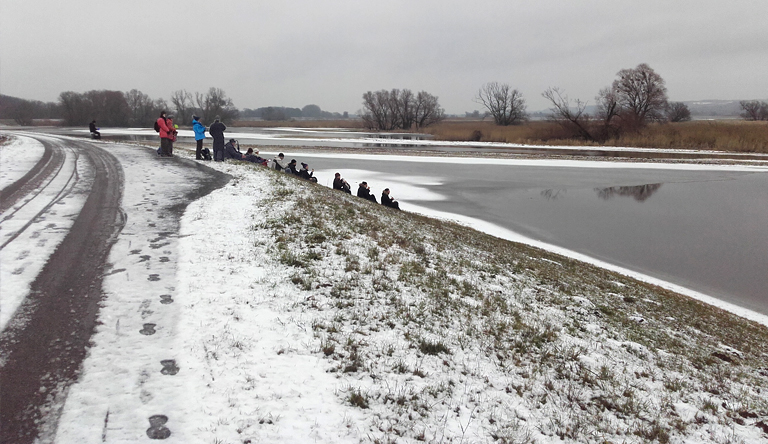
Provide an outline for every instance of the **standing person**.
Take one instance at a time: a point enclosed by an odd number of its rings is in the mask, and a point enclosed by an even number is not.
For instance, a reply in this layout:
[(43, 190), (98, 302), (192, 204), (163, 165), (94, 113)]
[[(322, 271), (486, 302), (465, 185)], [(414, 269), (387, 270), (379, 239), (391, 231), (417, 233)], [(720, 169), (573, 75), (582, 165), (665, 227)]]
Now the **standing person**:
[(90, 133), (93, 139), (100, 139), (101, 137), (100, 132), (99, 132), (97, 127), (96, 126), (96, 120), (94, 119), (89, 125), (89, 127)]
[(397, 201), (390, 197), (390, 192), (389, 188), (385, 188), (382, 193), (381, 198), (381, 204), (385, 206), (399, 210), (399, 204)]
[(335, 173), (335, 177), (333, 183), (333, 189), (336, 190), (340, 190), (345, 192), (351, 195), (351, 191), (350, 186), (347, 181), (342, 178), (339, 172)]
[(214, 161), (224, 161), (224, 147), (225, 143), (224, 138), (224, 131), (226, 130), (226, 126), (220, 121), (220, 117), (216, 116), (214, 122), (209, 129), (209, 133), (213, 139)]
[(166, 157), (167, 147), (171, 140), (169, 139), (171, 131), (168, 125), (166, 111), (162, 110), (160, 116), (155, 123), (155, 130), (159, 133), (160, 141), (160, 147), (158, 150), (158, 154), (162, 157)]
[(195, 136), (196, 144), (196, 160), (203, 160), (202, 150), (203, 146), (203, 141), (205, 138), (205, 126), (199, 121), (199, 117), (193, 114), (192, 119), (193, 117), (192, 123)]
[(173, 119), (174, 115), (167, 115), (167, 124), (169, 128), (169, 134), (167, 146), (167, 151), (164, 153), (166, 157), (173, 157), (173, 143), (177, 140), (177, 136), (178, 132), (177, 130), (178, 126), (174, 124)]
[(357, 197), (360, 197), (371, 201), (375, 203), (377, 202), (374, 195), (370, 193), (370, 188), (365, 180), (359, 184), (359, 187), (357, 191)]

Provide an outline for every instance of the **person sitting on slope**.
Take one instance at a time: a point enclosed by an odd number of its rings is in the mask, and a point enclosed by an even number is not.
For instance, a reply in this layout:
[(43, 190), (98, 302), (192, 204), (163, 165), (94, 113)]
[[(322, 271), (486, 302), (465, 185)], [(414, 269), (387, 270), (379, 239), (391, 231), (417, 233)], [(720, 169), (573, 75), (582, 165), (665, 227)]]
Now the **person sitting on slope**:
[(230, 139), (228, 143), (224, 147), (224, 159), (243, 160), (243, 153), (239, 149), (239, 143), (234, 139)]
[(265, 165), (267, 161), (259, 156), (258, 157), (259, 152), (258, 150), (254, 151), (253, 148), (249, 148), (243, 158), (243, 160), (254, 163)]
[(335, 173), (335, 177), (333, 183), (333, 189), (336, 190), (340, 190), (346, 192), (346, 193), (351, 194), (350, 186), (347, 181), (342, 178), (339, 172)]
[(365, 180), (359, 184), (359, 187), (357, 191), (357, 197), (360, 197), (371, 201), (375, 203), (377, 202), (374, 195), (370, 193), (370, 188)]
[(310, 171), (308, 168), (308, 164), (303, 162), (301, 163), (302, 167), (299, 172), (299, 176), (304, 179), (313, 182), (317, 183), (317, 178), (313, 176), (314, 168)]
[(382, 193), (381, 198), (381, 204), (387, 207), (393, 208), (399, 210), (400, 210), (399, 205), (397, 201), (390, 197), (390, 190), (387, 188), (385, 188)]

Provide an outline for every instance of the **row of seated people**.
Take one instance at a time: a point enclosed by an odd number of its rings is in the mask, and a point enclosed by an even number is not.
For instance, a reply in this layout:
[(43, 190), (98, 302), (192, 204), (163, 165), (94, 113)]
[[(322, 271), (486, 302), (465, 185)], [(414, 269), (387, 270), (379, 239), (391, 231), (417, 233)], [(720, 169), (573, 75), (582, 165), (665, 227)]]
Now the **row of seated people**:
[(310, 181), (317, 182), (317, 178), (313, 176), (314, 170), (309, 170), (308, 164), (301, 162), (302, 168), (297, 170), (297, 162), (294, 158), (290, 162), (286, 163), (282, 152), (271, 161), (259, 156), (259, 151), (250, 147), (244, 155), (240, 150), (239, 144), (235, 139), (231, 139), (225, 146), (224, 151), (224, 159), (230, 159), (246, 161), (273, 168), (284, 172), (293, 174)]
[(297, 161), (294, 159), (287, 163), (285, 161), (285, 157), (283, 153), (279, 153), (272, 161), (270, 166), (286, 173), (293, 174), (306, 180), (317, 183), (317, 179), (314, 175), (314, 169), (310, 170), (307, 163), (302, 162), (300, 170), (297, 167)]
[[(357, 192), (357, 196), (371, 201), (375, 203), (377, 198), (371, 193), (370, 188), (366, 181), (362, 181), (359, 185)], [(349, 183), (341, 177), (340, 173), (336, 172), (333, 184), (333, 189), (342, 191), (351, 194), (351, 189)], [(381, 199), (381, 204), (391, 208), (400, 209), (398, 202), (391, 197), (389, 188), (385, 188), (382, 192)]]

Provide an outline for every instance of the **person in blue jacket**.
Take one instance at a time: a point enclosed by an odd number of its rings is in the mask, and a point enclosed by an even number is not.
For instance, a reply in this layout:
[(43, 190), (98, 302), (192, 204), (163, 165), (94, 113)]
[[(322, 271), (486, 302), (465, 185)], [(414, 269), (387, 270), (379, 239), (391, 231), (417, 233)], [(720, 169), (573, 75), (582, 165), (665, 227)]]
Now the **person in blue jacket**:
[(199, 117), (195, 115), (192, 116), (193, 120), (192, 121), (193, 129), (197, 146), (196, 147), (196, 160), (203, 160), (202, 151), (203, 145), (203, 141), (205, 138), (205, 133), (206, 129), (204, 125), (199, 121)]

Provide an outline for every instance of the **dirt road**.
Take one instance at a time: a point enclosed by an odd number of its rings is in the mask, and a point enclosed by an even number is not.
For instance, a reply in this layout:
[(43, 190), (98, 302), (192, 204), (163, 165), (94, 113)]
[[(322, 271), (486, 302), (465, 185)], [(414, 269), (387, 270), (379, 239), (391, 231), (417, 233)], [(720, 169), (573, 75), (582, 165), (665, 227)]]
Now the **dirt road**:
[[(122, 159), (110, 152), (109, 146), (66, 138), (35, 136), (46, 147), (43, 156), (30, 172), (3, 189), (0, 201), (0, 253), (5, 261), (20, 260), (35, 253), (35, 245), (23, 245), (24, 254), (9, 258), (7, 252), (37, 236), (40, 224), (69, 198), (79, 193), (85, 193), (83, 205), (65, 236), (30, 285), (30, 291), (0, 335), (0, 443), (30, 443), (35, 441), (46, 428), (55, 428), (56, 420), (69, 386), (77, 379), (79, 369), (87, 353), (103, 295), (102, 280), (109, 268), (108, 256), (126, 223), (126, 213), (121, 206), (126, 188)], [(161, 168), (170, 164), (180, 171), (189, 170), (209, 176), (194, 189), (169, 190), (170, 214), (177, 219), (191, 200), (224, 184), (229, 179), (211, 170), (205, 171), (192, 162), (168, 158), (163, 166), (149, 149), (130, 148), (147, 164), (146, 168)], [(35, 204), (35, 211), (28, 211)]]

